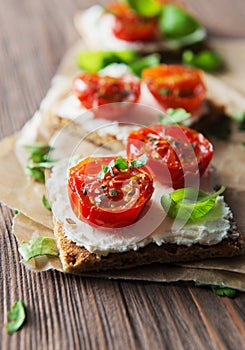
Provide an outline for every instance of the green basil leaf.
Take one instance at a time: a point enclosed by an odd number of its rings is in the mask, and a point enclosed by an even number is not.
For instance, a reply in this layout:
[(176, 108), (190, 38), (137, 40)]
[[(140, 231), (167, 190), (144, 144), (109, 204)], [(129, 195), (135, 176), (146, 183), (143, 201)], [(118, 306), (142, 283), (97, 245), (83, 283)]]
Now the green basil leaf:
[(9, 334), (11, 334), (20, 329), (24, 322), (26, 317), (24, 304), (22, 300), (18, 300), (20, 301), (15, 301), (11, 308), (12, 309), (8, 312), (8, 316), (12, 321), (7, 323), (6, 326), (6, 328)]
[(167, 4), (163, 6), (160, 14), (159, 23), (160, 28), (164, 36), (168, 39), (179, 39), (186, 36), (191, 34), (202, 27), (199, 22), (182, 8), (173, 4)]
[(230, 298), (235, 298), (237, 294), (237, 291), (235, 289), (226, 287), (212, 286), (211, 287), (212, 291), (216, 294), (220, 296), (226, 296)]
[(37, 144), (29, 145), (25, 145), (24, 147), (31, 153), (42, 154), (46, 154), (53, 150), (54, 148), (48, 145), (49, 144), (35, 143)]
[(85, 51), (77, 53), (77, 64), (79, 68), (86, 71), (91, 73), (95, 73), (112, 63), (123, 63), (128, 64), (133, 61), (137, 59), (138, 54), (133, 51), (127, 50), (122, 51)]
[(188, 113), (185, 109), (181, 108), (174, 109), (172, 108), (167, 109), (167, 110), (165, 115), (159, 115), (159, 119), (160, 123), (165, 124), (173, 124), (180, 123), (185, 120), (189, 118), (191, 115), (191, 113)]
[(127, 161), (123, 158), (122, 157), (118, 157), (115, 162), (115, 165), (118, 170), (124, 170), (128, 169), (128, 165)]
[(39, 168), (33, 167), (33, 165), (27, 165), (26, 170), (27, 174), (30, 176), (36, 181), (40, 183), (45, 183), (45, 177), (44, 172), (43, 170)]
[(245, 120), (245, 111), (240, 111), (235, 113), (231, 116), (239, 123), (243, 123)]
[(205, 193), (201, 191), (198, 191), (194, 188), (187, 188), (179, 189), (169, 194), (163, 195), (161, 198), (161, 203), (164, 209), (170, 217), (175, 218), (177, 217), (182, 220), (194, 221), (199, 219), (206, 215), (213, 207), (215, 203), (217, 197), (224, 192), (225, 188), (223, 185), (218, 191), (210, 195)]
[(131, 166), (134, 168), (139, 168), (143, 166), (147, 163), (148, 159), (147, 155), (145, 154), (142, 155), (138, 158), (131, 161)]
[(239, 131), (245, 131), (245, 111), (241, 111), (237, 112), (232, 115), (233, 119), (237, 120), (236, 121), (239, 125)]
[(136, 12), (141, 16), (144, 17), (152, 17), (156, 16), (160, 13), (162, 6), (159, 0), (126, 0), (126, 3)]
[(186, 64), (193, 67), (199, 68), (205, 71), (209, 72), (218, 70), (221, 67), (222, 63), (221, 56), (216, 52), (209, 50), (204, 50), (199, 52), (195, 54), (193, 51), (189, 50), (185, 50), (182, 55), (182, 61)]
[(45, 195), (43, 195), (42, 200), (42, 202), (46, 209), (50, 210), (51, 212), (51, 206)]
[(144, 57), (137, 59), (128, 64), (133, 73), (139, 77), (141, 77), (141, 73), (143, 69), (153, 66), (158, 65), (160, 62), (161, 58), (160, 54), (156, 53), (150, 55), (148, 55)]
[(19, 251), (23, 257), (25, 261), (29, 261), (30, 259), (35, 257), (38, 256), (47, 255), (54, 256), (58, 256), (59, 254), (57, 249), (55, 239), (43, 236), (41, 236), (30, 240), (29, 242), (22, 241), (20, 248), (19, 246)]
[(36, 181), (41, 183), (45, 183), (44, 169), (48, 169), (52, 168), (54, 161), (50, 158), (49, 154), (54, 148), (46, 144), (34, 144), (32, 145), (25, 145), (24, 147), (31, 152), (29, 159), (29, 161), (26, 167), (26, 171), (28, 175), (32, 177)]

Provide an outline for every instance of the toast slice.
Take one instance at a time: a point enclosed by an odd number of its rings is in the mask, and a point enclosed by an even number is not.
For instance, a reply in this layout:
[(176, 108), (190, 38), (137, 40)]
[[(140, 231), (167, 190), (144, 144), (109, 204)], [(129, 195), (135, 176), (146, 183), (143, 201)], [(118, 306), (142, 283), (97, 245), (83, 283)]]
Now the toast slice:
[(110, 253), (106, 256), (100, 256), (90, 252), (83, 247), (80, 247), (66, 237), (61, 223), (55, 220), (54, 223), (54, 231), (57, 241), (57, 245), (60, 253), (60, 257), (64, 271), (70, 273), (77, 274), (88, 271), (96, 271), (114, 269), (120, 269), (131, 268), (136, 266), (154, 263), (174, 263), (188, 261), (195, 261), (208, 258), (230, 257), (242, 254), (244, 248), (244, 244), (242, 234), (238, 231), (236, 223), (230, 220), (230, 229), (227, 237), (220, 242), (211, 246), (196, 244), (189, 246), (166, 243), (159, 246), (154, 243), (150, 243), (144, 247), (137, 250), (130, 250), (125, 252), (115, 253)]
[(153, 41), (127, 41), (116, 38), (113, 33), (111, 28), (112, 28), (114, 20), (113, 15), (109, 14), (105, 14), (103, 7), (99, 5), (94, 5), (83, 11), (78, 11), (74, 18), (74, 24), (78, 32), (81, 36), (87, 49), (92, 50), (111, 50), (115, 51), (126, 50), (130, 50), (141, 53), (143, 55), (158, 52), (162, 55), (164, 62), (172, 62), (181, 59), (182, 51), (188, 47), (198, 51), (206, 46), (206, 30), (202, 27), (181, 41), (171, 40), (173, 41), (168, 41), (164, 38), (160, 38)]

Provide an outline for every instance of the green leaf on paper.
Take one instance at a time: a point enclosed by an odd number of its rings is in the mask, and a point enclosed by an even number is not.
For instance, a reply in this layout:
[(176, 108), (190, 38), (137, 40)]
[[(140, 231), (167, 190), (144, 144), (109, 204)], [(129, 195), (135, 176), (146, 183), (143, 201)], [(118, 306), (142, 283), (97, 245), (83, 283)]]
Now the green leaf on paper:
[(54, 256), (58, 256), (59, 254), (57, 249), (55, 239), (43, 236), (42, 236), (30, 240), (29, 242), (22, 241), (20, 248), (19, 246), (19, 251), (23, 257), (24, 261), (28, 261), (32, 258), (39, 256), (45, 255)]
[(217, 197), (224, 192), (225, 188), (223, 185), (218, 191), (210, 195), (198, 190), (194, 188), (187, 188), (179, 189), (169, 194), (164, 194), (161, 198), (161, 203), (164, 209), (170, 217), (174, 218), (178, 217), (178, 219), (184, 220), (188, 219), (188, 221), (194, 221), (199, 219), (206, 215), (214, 206)]
[(28, 145), (23, 146), (31, 153), (28, 159), (28, 163), (26, 167), (26, 173), (30, 176), (36, 181), (42, 183), (46, 182), (45, 181), (44, 169), (49, 169), (53, 167), (54, 162), (50, 157), (50, 153), (53, 149), (54, 148), (46, 144), (42, 144), (36, 143), (38, 144)]
[(18, 300), (20, 301), (15, 301), (11, 308), (12, 309), (8, 312), (8, 316), (11, 320), (11, 322), (9, 322), (6, 324), (6, 328), (9, 334), (11, 334), (20, 329), (24, 322), (26, 317), (25, 313), (25, 309), (24, 304), (22, 300)]
[(51, 206), (45, 195), (43, 195), (42, 200), (42, 202), (46, 209), (50, 210), (51, 212)]

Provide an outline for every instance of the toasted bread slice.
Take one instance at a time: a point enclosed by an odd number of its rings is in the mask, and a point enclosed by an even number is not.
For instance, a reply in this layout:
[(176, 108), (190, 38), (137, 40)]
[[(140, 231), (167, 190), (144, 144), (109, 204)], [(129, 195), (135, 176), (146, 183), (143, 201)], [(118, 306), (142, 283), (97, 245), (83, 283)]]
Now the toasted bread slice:
[(151, 243), (140, 249), (117, 253), (110, 253), (106, 256), (100, 256), (90, 252), (83, 247), (80, 247), (66, 237), (61, 223), (55, 220), (55, 225), (54, 232), (57, 239), (57, 245), (60, 253), (60, 257), (64, 271), (67, 272), (77, 274), (88, 271), (96, 271), (112, 269), (122, 269), (154, 263), (174, 263), (186, 261), (194, 261), (209, 258), (230, 257), (242, 254), (244, 248), (244, 244), (242, 234), (238, 231), (236, 223), (231, 220), (230, 230), (227, 237), (220, 242), (214, 245), (208, 245), (194, 244), (190, 246), (180, 245), (170, 243), (166, 243), (159, 246), (155, 243)]
[(205, 28), (201, 27), (193, 33), (180, 40), (167, 40), (163, 38), (160, 38), (153, 41), (127, 41), (116, 38), (113, 33), (112, 30), (114, 19), (112, 15), (104, 12), (103, 6), (95, 5), (85, 10), (77, 12), (74, 18), (74, 23), (77, 30), (81, 36), (87, 49), (92, 50), (111, 50), (115, 51), (126, 50), (130, 50), (146, 54), (158, 52), (162, 54), (164, 62), (171, 62), (179, 58), (180, 60), (183, 50), (191, 46), (192, 49), (199, 50), (205, 46), (206, 32)]

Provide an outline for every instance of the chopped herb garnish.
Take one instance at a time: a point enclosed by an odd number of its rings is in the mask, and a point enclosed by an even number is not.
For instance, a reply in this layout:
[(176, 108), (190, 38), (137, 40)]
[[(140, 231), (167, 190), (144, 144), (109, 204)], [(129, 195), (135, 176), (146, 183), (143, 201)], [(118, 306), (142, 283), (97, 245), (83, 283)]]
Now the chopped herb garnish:
[(45, 195), (43, 195), (42, 200), (42, 202), (45, 207), (46, 208), (51, 211), (51, 206)]
[(148, 159), (147, 155), (145, 154), (142, 155), (138, 158), (131, 161), (131, 167), (134, 168), (139, 168), (143, 166), (147, 163)]
[(28, 242), (22, 241), (20, 248), (19, 246), (19, 251), (23, 257), (25, 261), (29, 261), (30, 259), (35, 257), (44, 255), (57, 256), (59, 254), (57, 249), (55, 240), (52, 238), (41, 236), (31, 240)]
[(237, 291), (235, 289), (226, 287), (215, 286), (211, 286), (212, 291), (216, 294), (220, 296), (226, 296), (230, 298), (235, 298), (237, 294)]
[[(108, 164), (110, 165), (102, 165), (102, 169), (97, 176), (97, 178), (102, 179), (104, 179), (105, 175), (109, 172), (112, 177), (114, 176), (113, 167), (116, 167), (119, 171), (123, 170), (127, 170), (129, 166), (126, 160), (121, 157), (118, 157), (115, 161), (113, 160)], [(147, 163), (148, 159), (148, 158), (145, 153), (143, 155), (136, 159), (131, 161), (130, 163), (130, 167), (133, 168), (139, 168), (143, 166)]]
[(18, 210), (14, 210), (14, 214), (16, 215), (20, 212)]
[(160, 88), (158, 91), (163, 95), (167, 95), (171, 94), (171, 90), (166, 88)]
[(118, 157), (115, 162), (115, 167), (119, 170), (124, 170), (128, 169), (128, 164), (126, 160), (121, 157)]
[(221, 56), (216, 52), (209, 50), (204, 50), (197, 53), (192, 52), (194, 51), (189, 50), (185, 50), (182, 55), (182, 61), (186, 64), (192, 67), (196, 67), (197, 68), (202, 69), (205, 71), (211, 72), (212, 71), (216, 71), (221, 68), (222, 64)]
[(52, 168), (54, 161), (50, 158), (49, 154), (53, 149), (54, 148), (50, 146), (45, 144), (35, 144), (33, 145), (26, 145), (25, 148), (31, 152), (28, 163), (26, 169), (28, 175), (32, 177), (35, 181), (42, 183), (46, 182), (45, 181), (44, 170)]
[(20, 329), (24, 322), (26, 317), (24, 304), (22, 300), (18, 300), (20, 301), (15, 301), (11, 308), (12, 309), (8, 312), (8, 316), (11, 320), (11, 322), (8, 322), (6, 325), (7, 330), (9, 334), (11, 334)]
[(245, 147), (245, 142), (241, 142), (241, 145)]
[(192, 115), (185, 110), (186, 109), (180, 108), (175, 109), (171, 108), (167, 109), (167, 110), (165, 115), (159, 115), (159, 119), (160, 123), (165, 124), (174, 124), (179, 123), (187, 119)]
[(117, 197), (118, 196), (118, 192), (117, 192), (116, 188), (111, 188), (109, 191), (109, 195), (112, 197)]
[(177, 217), (182, 220), (194, 221), (204, 216), (214, 207), (217, 197), (224, 192), (225, 188), (223, 185), (218, 191), (210, 195), (198, 190), (194, 188), (187, 188), (179, 189), (169, 194), (164, 194), (161, 198), (161, 203), (164, 209), (170, 217), (175, 218)]

